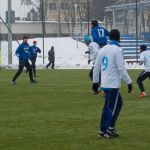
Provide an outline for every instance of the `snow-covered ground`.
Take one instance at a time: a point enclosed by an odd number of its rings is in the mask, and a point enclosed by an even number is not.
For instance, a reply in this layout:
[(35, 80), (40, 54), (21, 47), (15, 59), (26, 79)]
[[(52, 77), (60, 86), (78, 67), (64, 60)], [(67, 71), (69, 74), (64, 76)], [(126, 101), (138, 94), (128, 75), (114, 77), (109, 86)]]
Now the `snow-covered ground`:
[[(87, 64), (88, 58), (88, 57), (85, 53), (88, 49), (88, 48), (84, 43), (78, 42), (78, 49), (77, 46), (77, 42), (71, 38), (67, 37), (65, 38), (45, 38), (45, 46), (44, 59), (45, 63), (43, 65), (43, 52), (40, 54), (38, 54), (37, 61), (37, 63), (36, 63), (39, 68), (43, 68), (48, 62), (47, 54), (49, 49), (53, 46), (55, 47), (55, 54), (56, 62), (55, 60), (56, 68), (65, 69), (87, 69), (91, 67)], [(8, 43), (6, 42), (2, 42), (1, 57), (1, 65), (4, 66), (8, 66)], [(17, 68), (18, 63), (18, 59), (17, 56), (14, 55), (15, 53), (15, 51), (18, 46), (17, 42), (15, 41), (13, 41), (12, 45), (13, 49), (13, 65), (11, 65), (11, 68)], [(42, 40), (41, 38), (38, 38), (34, 39), (29, 39), (29, 44), (32, 45), (32, 41), (35, 40), (39, 43), (38, 44), (37, 46), (42, 50), (43, 45), (42, 44)], [(126, 64), (127, 68), (130, 69), (143, 69), (143, 66), (139, 66), (138, 64)], [(22, 42), (20, 41), (19, 41), (20, 43)]]
[[(89, 68), (89, 66), (87, 63), (88, 57), (85, 53), (88, 49), (86, 45), (84, 43), (78, 42), (78, 49), (77, 46), (77, 42), (71, 38), (67, 38), (45, 38), (45, 44), (44, 59), (45, 63), (43, 66), (43, 52), (42, 47), (43, 49), (42, 39), (40, 38), (33, 39), (29, 39), (29, 44), (32, 45), (32, 41), (35, 40), (38, 42), (37, 46), (42, 50), (42, 54), (38, 54), (37, 61), (36, 63), (38, 67), (43, 67), (48, 63), (48, 59), (47, 54), (48, 56), (48, 50), (52, 47), (50, 46), (54, 46), (55, 50), (55, 54), (56, 62), (55, 60), (56, 68), (63, 68), (67, 69), (74, 68)], [(6, 42), (2, 42), (1, 61), (2, 66), (8, 66), (8, 43)], [(18, 60), (17, 56), (14, 55), (15, 53), (15, 51), (18, 46), (17, 42), (15, 41), (13, 41), (12, 45), (13, 49), (13, 63), (12, 67), (16, 68), (17, 64), (18, 64)], [(20, 43), (22, 42), (20, 41), (19, 41)]]

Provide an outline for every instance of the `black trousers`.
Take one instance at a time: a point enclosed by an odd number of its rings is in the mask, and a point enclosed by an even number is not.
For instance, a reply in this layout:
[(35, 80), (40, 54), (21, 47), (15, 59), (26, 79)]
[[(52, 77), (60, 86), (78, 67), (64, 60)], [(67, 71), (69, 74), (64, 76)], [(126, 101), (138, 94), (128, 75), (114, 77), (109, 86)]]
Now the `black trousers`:
[(26, 61), (19, 60), (19, 68), (17, 72), (14, 76), (12, 80), (12, 81), (16, 81), (16, 80), (20, 75), (22, 72), (24, 67), (26, 67), (29, 73), (29, 75), (30, 81), (34, 81), (33, 80), (32, 68), (28, 60)]
[(149, 77), (150, 79), (150, 72), (143, 71), (138, 77), (137, 79), (137, 83), (142, 93), (143, 92), (145, 91), (143, 83), (143, 81)]
[(30, 58), (32, 65), (31, 63), (32, 69), (34, 76), (36, 76), (36, 57), (31, 59)]
[(52, 63), (52, 69), (54, 69), (55, 63), (54, 65), (54, 61), (49, 61), (49, 62), (46, 66), (47, 69)]

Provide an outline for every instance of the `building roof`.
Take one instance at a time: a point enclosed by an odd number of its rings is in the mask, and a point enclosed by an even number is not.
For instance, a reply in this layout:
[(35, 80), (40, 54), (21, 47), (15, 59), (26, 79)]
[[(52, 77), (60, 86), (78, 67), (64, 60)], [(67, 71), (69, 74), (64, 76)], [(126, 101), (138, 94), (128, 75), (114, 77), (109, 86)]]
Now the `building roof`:
[[(105, 11), (108, 12), (113, 10), (117, 10), (132, 9), (136, 9), (136, 3), (130, 3), (128, 4), (118, 4), (110, 6), (105, 7)], [(137, 5), (138, 8), (142, 7), (147, 8), (145, 7), (149, 8), (150, 6), (150, 1), (146, 1), (142, 2), (138, 2)]]

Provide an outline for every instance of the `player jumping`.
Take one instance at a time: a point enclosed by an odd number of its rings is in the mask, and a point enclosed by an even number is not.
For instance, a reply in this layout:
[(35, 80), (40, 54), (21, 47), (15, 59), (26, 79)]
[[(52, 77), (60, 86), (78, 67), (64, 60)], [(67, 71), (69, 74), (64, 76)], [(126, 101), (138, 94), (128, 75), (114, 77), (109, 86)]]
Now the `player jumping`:
[(108, 29), (106, 29), (101, 26), (99, 26), (98, 21), (94, 19), (93, 21), (92, 19), (91, 26), (92, 30), (91, 31), (91, 35), (93, 39), (93, 41), (97, 43), (100, 47), (101, 48), (107, 44), (107, 36), (108, 38), (110, 33), (106, 30)]

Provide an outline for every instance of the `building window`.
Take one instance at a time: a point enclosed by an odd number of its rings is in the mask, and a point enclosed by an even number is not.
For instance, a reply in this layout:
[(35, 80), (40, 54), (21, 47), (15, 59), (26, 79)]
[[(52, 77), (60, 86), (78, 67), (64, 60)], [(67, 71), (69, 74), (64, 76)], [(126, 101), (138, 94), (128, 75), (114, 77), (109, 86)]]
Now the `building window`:
[(49, 3), (49, 10), (56, 10), (56, 3)]
[(69, 6), (68, 7), (68, 3), (61, 3), (61, 10), (68, 10)]

